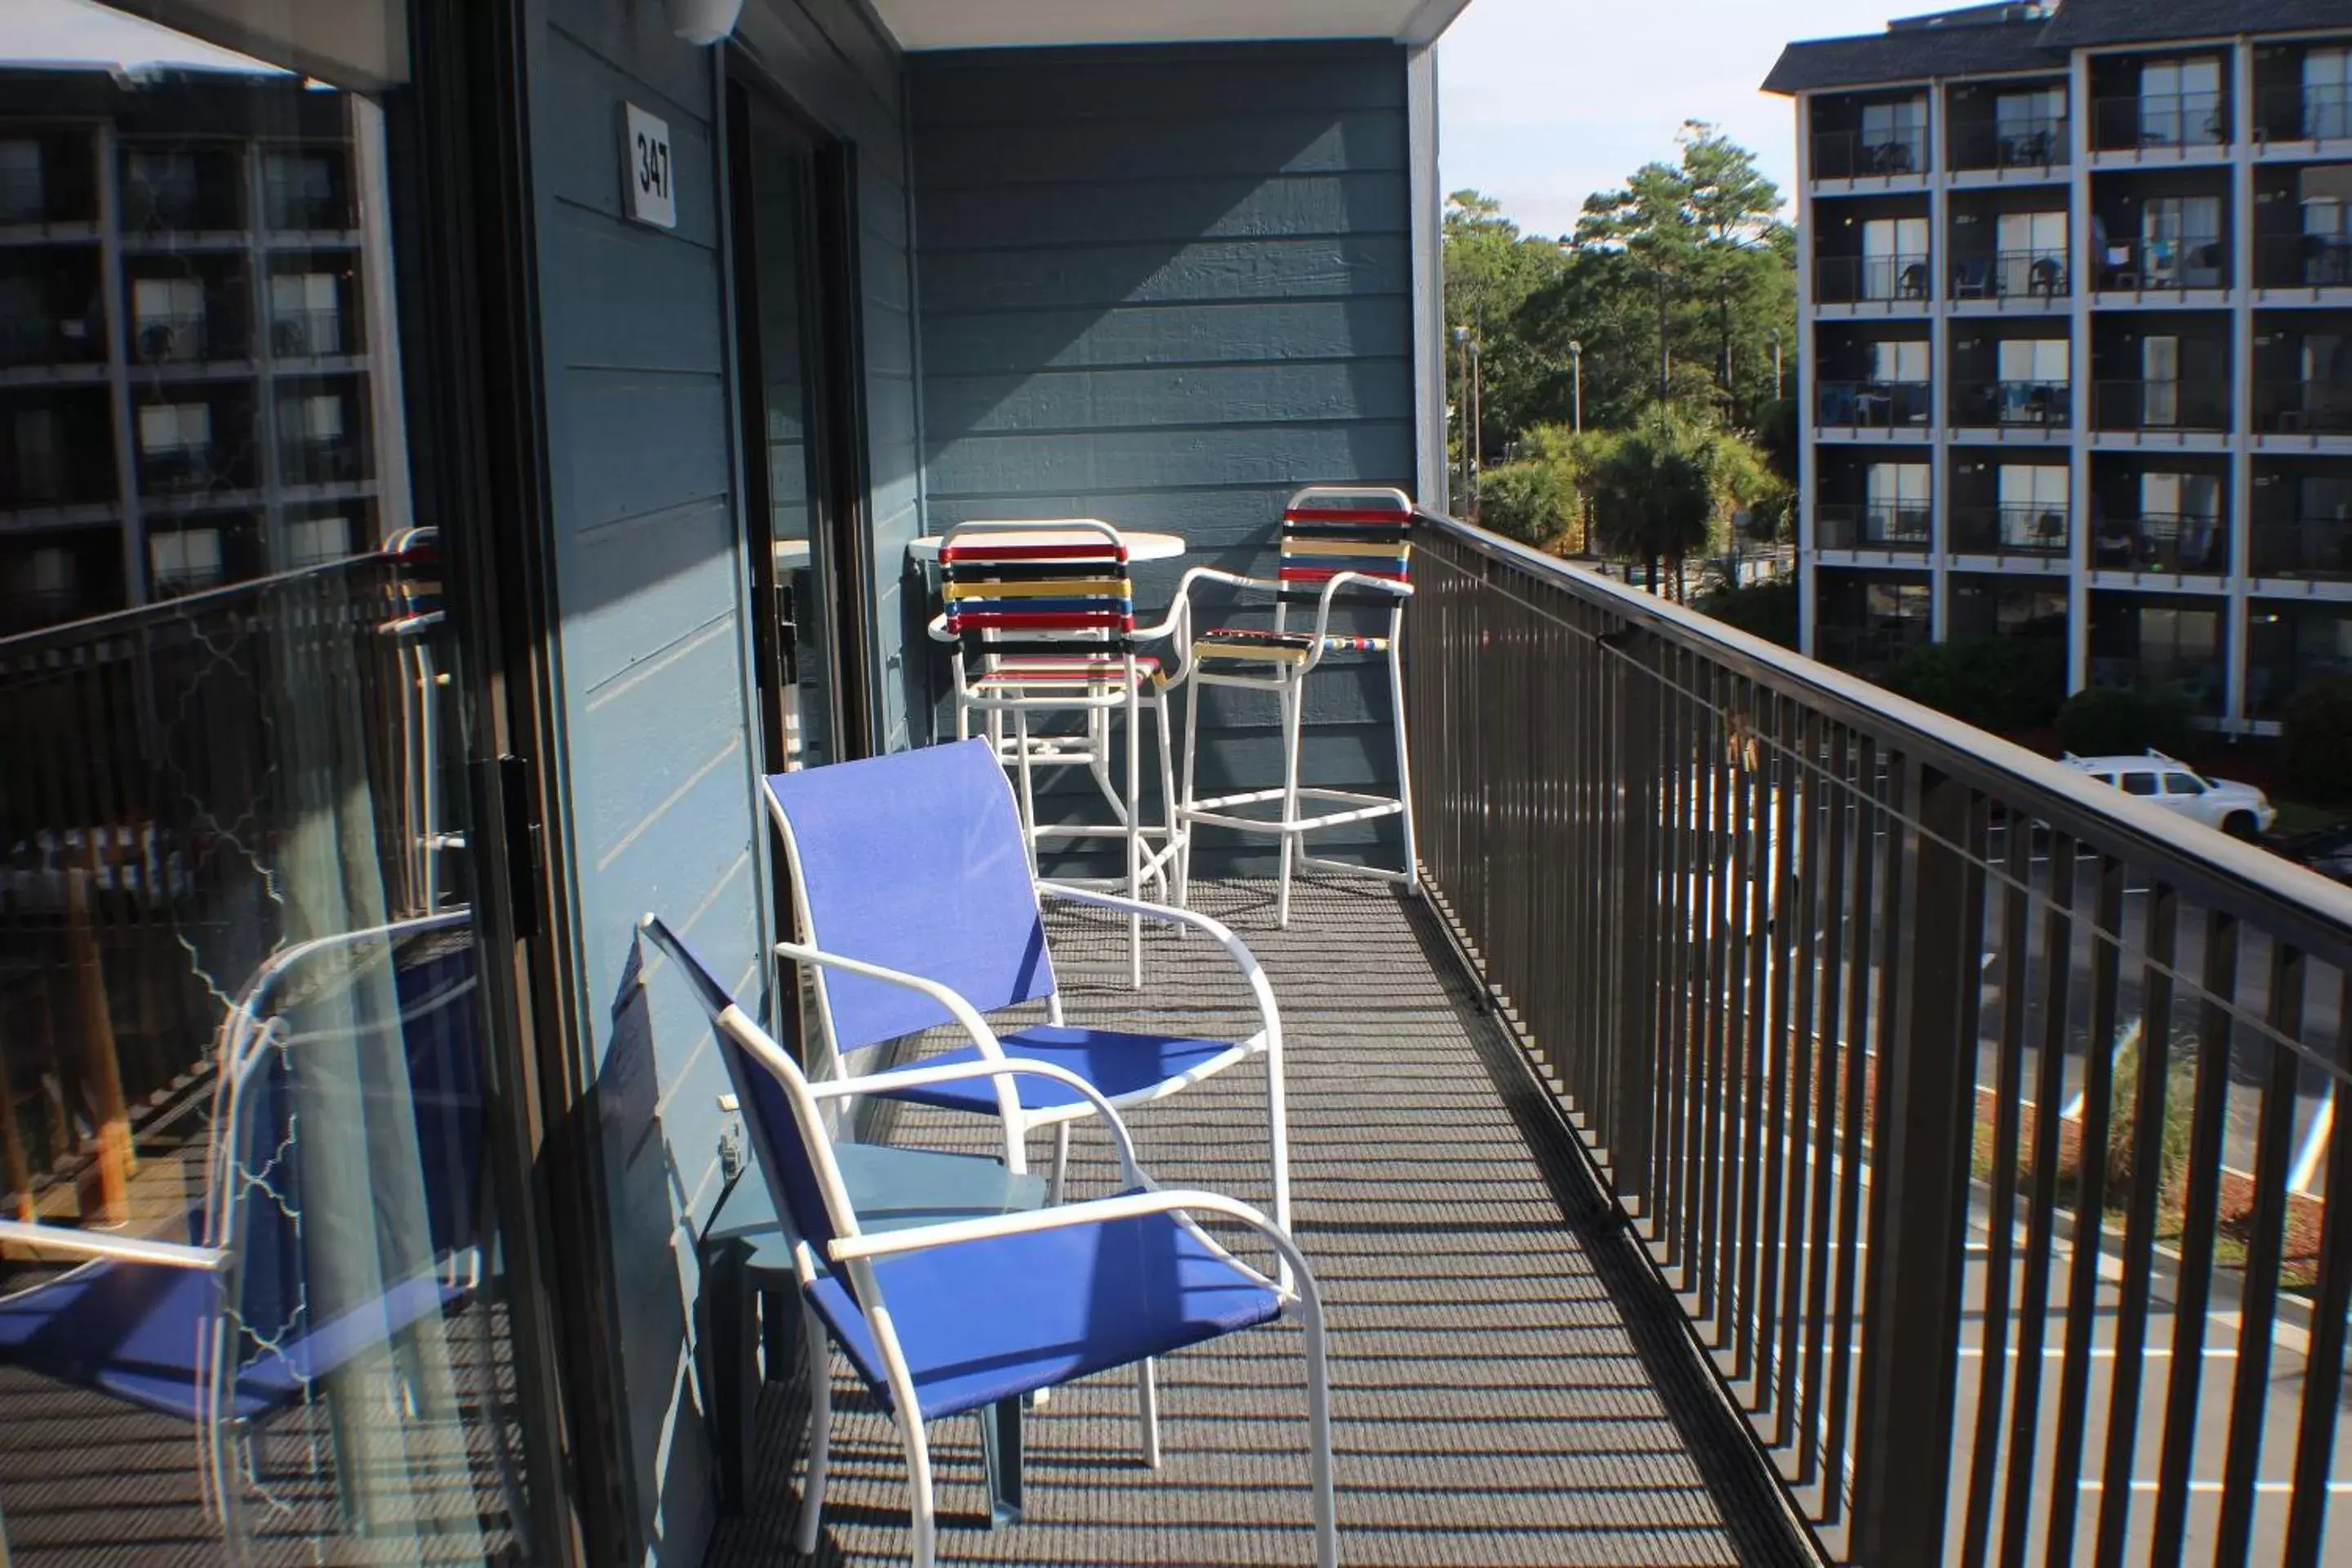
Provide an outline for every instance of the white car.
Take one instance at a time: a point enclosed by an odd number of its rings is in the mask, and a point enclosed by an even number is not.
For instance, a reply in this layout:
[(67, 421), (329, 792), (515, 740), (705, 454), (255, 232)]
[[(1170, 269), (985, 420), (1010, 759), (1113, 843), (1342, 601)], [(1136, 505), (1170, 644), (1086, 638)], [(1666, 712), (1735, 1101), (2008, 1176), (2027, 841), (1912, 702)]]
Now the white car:
[(2242, 839), (2252, 839), (2270, 827), (2277, 813), (2263, 791), (2250, 784), (2206, 777), (2177, 760), (2153, 751), (2143, 755), (2080, 757), (2067, 752), (2064, 763), (2126, 793), (2147, 799), (2180, 815)]

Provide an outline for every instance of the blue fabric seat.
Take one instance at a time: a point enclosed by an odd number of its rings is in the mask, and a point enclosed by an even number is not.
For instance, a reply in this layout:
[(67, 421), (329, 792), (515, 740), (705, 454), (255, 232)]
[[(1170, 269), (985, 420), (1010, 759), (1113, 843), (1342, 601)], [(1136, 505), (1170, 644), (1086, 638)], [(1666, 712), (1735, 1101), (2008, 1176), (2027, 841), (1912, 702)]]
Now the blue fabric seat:
[[(1141, 1096), (1171, 1081), (1200, 1074), (1239, 1050), (1232, 1043), (1193, 1038), (1129, 1034), (1088, 1028), (1045, 1026), (998, 1037), (1005, 1055), (1047, 1061), (1070, 1068), (1115, 1100)], [(998, 1110), (994, 1085), (985, 1078), (898, 1091), (893, 1097), (938, 1108), (992, 1115)], [(1016, 1088), (1021, 1106), (1027, 1110), (1078, 1110), (1086, 1105), (1082, 1094), (1055, 1080), (1032, 1078), (1021, 1079)], [(967, 1047), (924, 1057), (926, 1064), (982, 1060), (979, 1048)]]
[[(1207, 1248), (1170, 1215), (1005, 1237), (887, 1259), (874, 1266), (913, 1378), (923, 1420), (934, 1420), (1169, 1352), (1271, 1321), (1283, 1310), (1276, 1293)], [(828, 1274), (811, 1289), (810, 1298), (866, 1385), (886, 1406), (893, 1403), (887, 1371), (856, 1297), (836, 1274)]]

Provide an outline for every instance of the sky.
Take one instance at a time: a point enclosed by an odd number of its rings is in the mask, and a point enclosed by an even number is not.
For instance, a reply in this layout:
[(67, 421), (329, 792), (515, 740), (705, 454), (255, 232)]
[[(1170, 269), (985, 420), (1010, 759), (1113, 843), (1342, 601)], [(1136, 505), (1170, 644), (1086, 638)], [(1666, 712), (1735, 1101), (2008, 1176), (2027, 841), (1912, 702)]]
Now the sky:
[(0, 47), (16, 63), (64, 61), (100, 62), (131, 68), (152, 65), (247, 70), (271, 69), (258, 62), (88, 0), (0, 0), (0, 9), (6, 12), (7, 28)]
[(1787, 41), (1880, 31), (1888, 18), (1937, 8), (1935, 0), (1474, 0), (1439, 44), (1441, 171), (1445, 191), (1474, 187), (1500, 199), (1505, 213), (1530, 233), (1559, 234), (1572, 228), (1587, 194), (1618, 186), (1642, 163), (1675, 157), (1674, 134), (1685, 118), (1707, 120), (1758, 153), (1760, 167), (1787, 194), (1793, 190), (1794, 121), (1790, 100), (1757, 90)]

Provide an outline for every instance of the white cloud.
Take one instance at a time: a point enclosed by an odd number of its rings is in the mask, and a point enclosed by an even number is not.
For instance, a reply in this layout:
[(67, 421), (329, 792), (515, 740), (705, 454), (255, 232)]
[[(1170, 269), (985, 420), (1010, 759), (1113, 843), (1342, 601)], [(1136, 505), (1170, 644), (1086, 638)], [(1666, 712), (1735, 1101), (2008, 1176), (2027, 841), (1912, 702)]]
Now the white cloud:
[(1790, 192), (1793, 172), (1793, 118), (1790, 100), (1757, 90), (1785, 44), (1792, 38), (1879, 31), (1887, 18), (1922, 9), (1916, 0), (1815, 0), (1774, 5), (1742, 0), (1475, 0), (1439, 46), (1442, 178), (1447, 189), (1475, 186), (1501, 199), (1506, 212), (1533, 232), (1558, 233), (1572, 228), (1586, 195), (1619, 184), (1642, 162), (1674, 156), (1673, 137), (1685, 119), (1707, 120), (1757, 153), (1764, 172)]

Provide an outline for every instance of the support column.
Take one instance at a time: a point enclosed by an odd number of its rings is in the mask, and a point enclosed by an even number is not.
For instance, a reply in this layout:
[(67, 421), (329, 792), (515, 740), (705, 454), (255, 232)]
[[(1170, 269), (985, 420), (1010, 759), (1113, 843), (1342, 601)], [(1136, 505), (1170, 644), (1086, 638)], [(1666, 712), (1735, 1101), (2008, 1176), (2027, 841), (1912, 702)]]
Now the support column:
[(1949, 635), (1951, 533), (1949, 463), (1951, 451), (1949, 341), (1949, 209), (1945, 135), (1945, 87), (1932, 82), (1927, 92), (1928, 146), (1930, 337), (1930, 540), (1929, 544), (1931, 639), (1942, 643)]
[(2090, 169), (2094, 112), (2088, 56), (2077, 52), (2073, 60), (2068, 89), (2070, 159), (2068, 186), (2068, 235), (2071, 261), (2069, 379), (2071, 408), (2067, 689), (2071, 694), (2089, 685), (2090, 593), (2093, 455), (2097, 396), (2093, 352), (2091, 302), (2101, 260), (2093, 234)]
[(2242, 36), (2232, 45), (2231, 192), (2226, 226), (2231, 314), (2231, 458), (2226, 510), (2230, 558), (2224, 629), (2226, 653), (2224, 730), (2231, 735), (2245, 733), (2252, 722), (2247, 709), (2252, 491), (2252, 440), (2255, 391), (2252, 268), (2254, 265), (2254, 131), (2256, 122), (2253, 54), (2250, 39)]
[(1816, 205), (1813, 195), (1811, 93), (1799, 93), (1796, 103), (1797, 128), (1796, 143), (1799, 225), (1796, 297), (1796, 331), (1799, 479), (1796, 565), (1799, 578), (1801, 652), (1816, 657), (1818, 606), (1816, 523), (1818, 491), (1816, 328), (1814, 311)]

